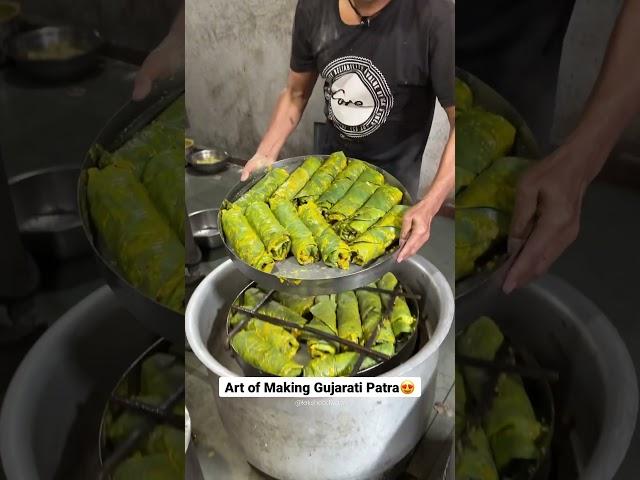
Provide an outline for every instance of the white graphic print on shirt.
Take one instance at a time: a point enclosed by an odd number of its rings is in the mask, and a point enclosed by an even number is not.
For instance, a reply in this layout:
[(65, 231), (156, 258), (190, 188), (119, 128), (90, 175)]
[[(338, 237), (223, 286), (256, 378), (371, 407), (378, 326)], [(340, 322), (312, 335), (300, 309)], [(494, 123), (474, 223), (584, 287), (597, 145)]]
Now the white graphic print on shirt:
[(361, 138), (369, 135), (378, 129), (386, 120), (393, 106), (393, 96), (387, 83), (380, 70), (368, 59), (355, 56), (344, 56), (336, 59), (328, 64), (322, 72), (322, 76), (325, 80), (324, 94), (327, 105), (328, 117), (340, 132), (349, 137), (356, 138)]

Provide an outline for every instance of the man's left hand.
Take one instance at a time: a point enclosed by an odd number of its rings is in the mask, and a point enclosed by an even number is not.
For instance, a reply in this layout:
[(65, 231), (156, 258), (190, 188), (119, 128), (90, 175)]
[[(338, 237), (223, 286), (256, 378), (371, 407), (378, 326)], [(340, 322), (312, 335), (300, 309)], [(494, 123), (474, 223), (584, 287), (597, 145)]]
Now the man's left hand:
[(401, 262), (415, 254), (429, 239), (432, 220), (440, 207), (432, 200), (426, 197), (409, 209), (404, 215), (400, 239), (400, 249), (398, 254), (397, 261)]

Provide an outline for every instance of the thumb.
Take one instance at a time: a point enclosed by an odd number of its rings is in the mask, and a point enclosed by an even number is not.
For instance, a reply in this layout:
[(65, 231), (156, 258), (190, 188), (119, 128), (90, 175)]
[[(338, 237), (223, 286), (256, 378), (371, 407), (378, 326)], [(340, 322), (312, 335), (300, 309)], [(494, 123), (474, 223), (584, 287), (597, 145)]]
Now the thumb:
[(139, 72), (135, 79), (134, 83), (134, 87), (132, 95), (132, 99), (135, 101), (139, 101), (144, 99), (151, 91), (152, 83), (151, 79), (147, 75), (142, 72)]
[(412, 220), (413, 220), (411, 215), (404, 215), (402, 225), (399, 242), (400, 247), (402, 247), (408, 238), (411, 231), (412, 224)]
[(240, 180), (243, 182), (247, 180), (251, 172), (251, 170), (249, 166), (247, 164), (243, 169), (242, 171)]

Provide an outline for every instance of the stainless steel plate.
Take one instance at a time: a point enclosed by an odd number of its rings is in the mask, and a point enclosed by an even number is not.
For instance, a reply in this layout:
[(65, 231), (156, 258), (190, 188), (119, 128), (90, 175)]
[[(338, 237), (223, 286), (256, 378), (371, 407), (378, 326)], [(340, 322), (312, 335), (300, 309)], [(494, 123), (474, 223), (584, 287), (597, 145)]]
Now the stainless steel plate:
[[(385, 273), (390, 271), (394, 261), (393, 256), (396, 248), (392, 249), (367, 266), (363, 267), (351, 264), (349, 269), (345, 270), (329, 267), (320, 261), (309, 265), (300, 265), (293, 256), (288, 256), (285, 260), (277, 262), (272, 272), (267, 273), (254, 268), (237, 257), (226, 241), (221, 222), (221, 215), (218, 215), (218, 227), (223, 243), (236, 267), (246, 276), (265, 289), (285, 291), (303, 296), (337, 293), (343, 291), (352, 290), (366, 285), (378, 279)], [(236, 184), (227, 194), (226, 199), (232, 202), (236, 200), (266, 174), (266, 170), (262, 170), (245, 182)], [(409, 194), (402, 184), (394, 177), (385, 171), (373, 165), (367, 163), (370, 167), (375, 169), (384, 175), (386, 183), (400, 189), (403, 193), (403, 199), (402, 204), (412, 205), (412, 200)], [(307, 156), (298, 156), (273, 163), (273, 168), (283, 168), (290, 173), (303, 163)], [(315, 155), (325, 160), (329, 155)]]

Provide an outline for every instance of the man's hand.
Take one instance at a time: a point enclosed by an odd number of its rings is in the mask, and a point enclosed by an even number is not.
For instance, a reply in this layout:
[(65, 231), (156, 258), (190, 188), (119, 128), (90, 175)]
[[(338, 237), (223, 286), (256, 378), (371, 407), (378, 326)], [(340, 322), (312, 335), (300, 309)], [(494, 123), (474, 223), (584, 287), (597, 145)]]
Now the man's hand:
[(157, 47), (147, 56), (136, 75), (134, 82), (134, 87), (132, 96), (133, 100), (138, 101), (142, 100), (150, 93), (154, 81), (169, 77), (184, 68), (185, 58), (185, 40), (184, 36), (185, 32), (184, 23), (185, 19), (184, 6), (175, 20), (173, 25), (169, 33)]
[(522, 249), (508, 272), (502, 289), (508, 293), (546, 272), (551, 265), (577, 237), (579, 231), (581, 206), (584, 194), (590, 180), (582, 163), (584, 152), (568, 147), (561, 147), (552, 154), (530, 168), (521, 178), (518, 186), (509, 239), (509, 250), (512, 255)]
[(252, 172), (259, 169), (268, 167), (274, 163), (276, 159), (259, 153), (255, 153), (253, 157), (246, 163), (242, 171), (241, 177), (241, 181), (246, 181), (249, 177)]
[(439, 209), (440, 205), (433, 201), (427, 196), (408, 210), (403, 217), (403, 221), (399, 244), (400, 248), (396, 261), (401, 262), (415, 254), (429, 239), (431, 224), (433, 218)]

